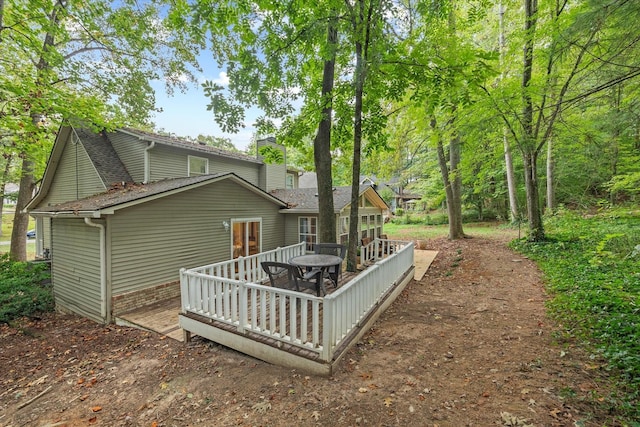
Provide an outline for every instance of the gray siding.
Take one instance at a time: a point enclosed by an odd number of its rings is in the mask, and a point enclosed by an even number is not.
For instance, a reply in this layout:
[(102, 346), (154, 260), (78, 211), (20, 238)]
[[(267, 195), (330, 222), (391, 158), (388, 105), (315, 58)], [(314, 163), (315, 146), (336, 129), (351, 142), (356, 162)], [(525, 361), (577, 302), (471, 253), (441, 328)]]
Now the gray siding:
[(188, 156), (194, 156), (208, 159), (209, 174), (233, 172), (240, 177), (257, 186), (259, 185), (259, 173), (262, 165), (213, 155), (160, 145), (156, 145), (150, 152), (150, 177), (151, 181), (161, 180), (159, 179), (182, 177), (188, 176)]
[(109, 133), (108, 137), (111, 142), (114, 149), (120, 158), (122, 162), (134, 181), (135, 182), (144, 182), (144, 151), (148, 143), (143, 142), (132, 136), (119, 132)]
[(100, 263), (99, 232), (97, 228), (87, 226), (82, 219), (64, 219), (54, 218), (52, 222), (53, 259), (52, 266), (52, 280), (55, 299), (57, 305), (99, 322), (103, 321), (100, 314), (100, 300), (101, 296), (100, 283)]
[(58, 166), (49, 191), (41, 205), (54, 204), (83, 198), (98, 193), (105, 191), (106, 189), (82, 145), (71, 141), (74, 137), (72, 135), (66, 143)]
[(225, 180), (119, 211), (110, 221), (112, 265), (112, 283), (113, 295), (139, 290), (151, 286), (178, 280), (180, 267), (193, 267), (229, 259), (231, 251), (231, 232), (224, 229), (222, 222), (233, 218), (262, 217), (262, 250), (274, 249), (284, 244), (284, 220), (278, 206), (233, 182)]
[(296, 244), (300, 242), (299, 233), (299, 217), (316, 217), (317, 219), (317, 214), (283, 214), (286, 220), (285, 229), (285, 245), (291, 245)]

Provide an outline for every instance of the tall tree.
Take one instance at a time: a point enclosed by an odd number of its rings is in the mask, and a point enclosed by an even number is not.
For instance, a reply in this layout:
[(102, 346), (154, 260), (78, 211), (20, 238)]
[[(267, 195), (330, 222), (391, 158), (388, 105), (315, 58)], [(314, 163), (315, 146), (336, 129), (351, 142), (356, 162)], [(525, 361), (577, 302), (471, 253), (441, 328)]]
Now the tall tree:
[[(510, 77), (503, 80), (496, 90), (486, 90), (493, 100), (499, 115), (503, 120), (522, 157), (527, 200), (528, 240), (539, 241), (545, 238), (542, 216), (542, 206), (540, 202), (538, 161), (544, 153), (544, 149), (558, 131), (557, 127), (563, 116), (588, 97), (640, 75), (640, 69), (636, 64), (628, 63), (629, 53), (638, 47), (637, 37), (625, 31), (623, 22), (633, 16), (638, 16), (638, 3), (618, 0), (607, 3), (588, 1), (572, 6), (566, 1), (542, 4), (540, 9), (537, 0), (524, 0), (522, 31), (510, 37), (510, 53), (521, 47), (519, 97), (514, 97), (514, 70), (506, 70)], [(604, 83), (590, 78), (596, 71), (607, 68), (609, 74), (605, 78)], [(505, 65), (516, 63), (512, 53)]]
[(113, 3), (106, 1), (58, 0), (52, 3), (35, 0), (22, 0), (2, 5), (4, 24), (0, 29), (0, 89), (5, 97), (0, 103), (0, 125), (5, 145), (9, 139), (15, 142), (10, 148), (22, 159), (21, 182), (12, 237), (11, 258), (22, 260), (26, 258), (25, 236), (28, 220), (22, 210), (33, 194), (34, 172), (42, 170), (44, 159), (61, 119), (70, 119), (100, 128), (146, 122), (154, 108), (154, 95), (149, 83), (152, 79), (165, 78), (168, 88), (178, 85), (190, 74), (200, 45), (182, 37), (180, 33), (171, 32), (160, 16), (162, 4), (150, 1)]
[[(516, 194), (516, 185), (511, 146), (509, 140), (508, 129), (503, 125), (503, 141), (505, 165), (509, 206), (510, 221), (515, 224), (519, 217), (518, 206)], [(498, 5), (499, 11), (499, 40), (500, 58), (501, 70), (503, 70), (504, 58), (506, 46), (505, 25), (504, 21), (505, 7), (501, 0)], [(504, 71), (502, 71), (500, 77), (504, 79)]]
[(314, 164), (317, 175), (318, 202), (319, 208), (319, 230), (318, 237), (320, 242), (334, 243), (336, 239), (336, 227), (334, 209), (331, 152), (331, 136), (333, 105), (333, 91), (334, 87), (337, 40), (337, 17), (332, 10), (327, 25), (327, 37), (322, 79), (321, 99), (323, 99), (322, 114), (314, 141)]

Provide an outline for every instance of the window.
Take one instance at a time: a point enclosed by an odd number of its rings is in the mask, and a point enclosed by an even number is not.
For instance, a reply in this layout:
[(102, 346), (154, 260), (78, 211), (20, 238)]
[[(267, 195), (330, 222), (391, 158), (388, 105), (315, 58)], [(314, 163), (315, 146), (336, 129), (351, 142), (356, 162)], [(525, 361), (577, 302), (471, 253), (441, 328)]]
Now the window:
[(208, 174), (208, 159), (200, 157), (192, 156), (188, 156), (188, 175), (189, 177), (204, 175)]
[(343, 244), (347, 244), (348, 240), (349, 226), (349, 217), (347, 216), (343, 216), (339, 218), (339, 227), (340, 243)]
[(232, 257), (237, 258), (241, 256), (247, 256), (254, 255), (260, 252), (261, 248), (261, 219), (257, 218), (253, 219), (232, 219)]
[(293, 189), (294, 187), (294, 175), (291, 173), (287, 173), (286, 176), (286, 181), (285, 188), (288, 189)]
[(306, 251), (313, 251), (313, 247), (317, 240), (317, 217), (299, 217), (299, 242), (306, 242)]
[(368, 224), (367, 219), (368, 221), (368, 216), (366, 215), (360, 216), (361, 239), (362, 238), (370, 237), (367, 232), (368, 230)]

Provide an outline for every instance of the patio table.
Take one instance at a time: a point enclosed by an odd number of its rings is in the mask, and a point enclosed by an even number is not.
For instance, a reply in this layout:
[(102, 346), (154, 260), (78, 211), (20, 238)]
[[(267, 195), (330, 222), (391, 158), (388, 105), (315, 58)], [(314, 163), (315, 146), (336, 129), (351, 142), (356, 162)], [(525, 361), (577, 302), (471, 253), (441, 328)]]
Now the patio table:
[(289, 259), (289, 263), (301, 268), (310, 269), (313, 275), (317, 275), (317, 290), (319, 295), (321, 289), (326, 295), (326, 291), (324, 287), (323, 280), (324, 274), (326, 269), (332, 266), (340, 265), (343, 259), (338, 256), (327, 254), (308, 254), (294, 257)]

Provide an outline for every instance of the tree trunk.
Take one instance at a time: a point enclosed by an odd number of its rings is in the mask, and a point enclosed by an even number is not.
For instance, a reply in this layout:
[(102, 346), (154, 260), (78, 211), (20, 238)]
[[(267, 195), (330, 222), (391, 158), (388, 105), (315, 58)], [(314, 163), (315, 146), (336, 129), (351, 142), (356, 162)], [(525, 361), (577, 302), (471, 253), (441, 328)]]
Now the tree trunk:
[[(22, 212), (33, 196), (33, 191), (35, 184), (33, 173), (33, 162), (29, 157), (29, 153), (23, 152), (21, 156), (23, 160), (22, 164), (20, 185), (16, 207), (11, 240), (11, 259), (19, 261), (25, 261), (27, 257), (26, 252), (26, 233), (28, 230), (29, 215)], [(50, 65), (47, 59), (47, 54), (54, 44), (54, 36), (52, 32), (47, 32), (44, 37), (42, 53), (36, 66), (37, 72), (35, 89), (32, 95), (33, 100), (32, 105), (38, 105), (37, 99), (40, 95), (40, 91), (42, 87), (47, 86), (43, 80), (46, 71)], [(46, 112), (30, 110), (30, 114), (33, 128), (32, 134), (25, 137), (33, 138), (34, 146), (38, 138), (38, 133), (40, 129), (41, 120)], [(51, 26), (54, 27), (60, 25), (58, 12), (65, 7), (64, 2), (56, 2), (49, 17)]]
[(549, 139), (547, 142), (547, 154), (546, 171), (547, 175), (546, 180), (547, 210), (552, 213), (555, 209), (555, 197), (554, 176), (554, 172), (553, 145), (553, 139)]
[[(365, 20), (365, 0), (357, 0), (353, 20), (353, 27), (355, 38), (355, 49), (356, 63), (354, 79), (355, 86), (354, 125), (354, 138), (352, 172), (352, 179), (348, 249), (347, 258), (347, 271), (355, 272), (357, 268), (357, 250), (360, 239), (359, 206), (361, 155), (363, 102), (364, 86), (367, 74), (366, 61), (366, 51), (369, 41), (369, 31), (372, 20), (373, 6), (371, 6)], [(359, 31), (364, 30), (364, 35)]]
[(359, 241), (360, 228), (359, 217), (359, 179), (361, 164), (362, 121), (363, 97), (363, 91), (365, 76), (362, 42), (356, 42), (356, 63), (355, 86), (354, 130), (354, 139), (352, 171), (352, 182), (350, 212), (349, 235), (349, 241), (347, 261), (347, 271), (351, 272), (355, 272), (357, 267), (357, 249)]
[(336, 241), (336, 222), (334, 210), (332, 170), (331, 149), (332, 105), (332, 94), (334, 85), (335, 63), (335, 45), (337, 41), (337, 31), (335, 27), (335, 19), (331, 18), (328, 24), (327, 33), (327, 43), (331, 52), (330, 57), (325, 60), (324, 64), (322, 90), (322, 98), (324, 102), (322, 116), (314, 142), (314, 161), (316, 170), (319, 212), (318, 217), (319, 226), (318, 236), (319, 242), (325, 242), (332, 243)]
[(513, 162), (510, 145), (508, 140), (506, 128), (503, 137), (504, 150), (507, 184), (509, 204), (510, 220), (511, 224), (517, 222), (519, 217), (518, 210), (517, 196), (516, 191), (515, 176), (513, 166)]
[(26, 154), (23, 158), (20, 185), (15, 212), (11, 239), (10, 252), (10, 258), (15, 261), (27, 261), (26, 244), (26, 233), (28, 229), (29, 215), (23, 211), (27, 204), (32, 198), (34, 186), (33, 171), (33, 163)]
[[(515, 179), (511, 149), (507, 134), (509, 133), (505, 126), (503, 129), (503, 141), (505, 162), (508, 194), (510, 218), (510, 223), (514, 223), (519, 219), (518, 210)], [(502, 66), (504, 60), (504, 52), (506, 45), (504, 26), (504, 17), (505, 9), (500, 1), (499, 8), (499, 23), (500, 33), (499, 37), (500, 53), (500, 61)], [(501, 79), (503, 78), (503, 74), (501, 74)]]
[(0, 238), (3, 234), (2, 232), (3, 212), (4, 200), (5, 196), (6, 184), (8, 180), (11, 164), (13, 157), (12, 155), (8, 155), (5, 160), (6, 162), (2, 177), (0, 182)]
[(461, 152), (461, 144), (459, 136), (455, 135), (450, 141), (450, 173), (452, 176), (451, 182), (453, 198), (451, 202), (454, 205), (452, 214), (449, 218), (449, 238), (452, 240), (463, 238), (464, 236), (462, 221), (462, 187), (461, 172), (459, 168)]
[(537, 154), (534, 152), (524, 153), (524, 163), (525, 181), (527, 204), (527, 212), (529, 224), (529, 231), (528, 240), (534, 242), (544, 241), (545, 237), (540, 207), (537, 177)]
[(523, 52), (523, 73), (521, 86), (522, 90), (523, 109), (521, 122), (523, 131), (521, 146), (524, 165), (525, 181), (527, 204), (527, 214), (529, 226), (528, 241), (541, 241), (545, 238), (540, 207), (537, 177), (537, 155), (536, 138), (534, 134), (533, 117), (533, 104), (529, 86), (532, 79), (534, 37), (537, 15), (537, 0), (524, 0), (525, 18), (525, 30), (526, 34)]
[[(459, 174), (458, 166), (460, 158), (460, 152), (459, 141), (457, 137), (451, 138), (450, 145), (449, 164), (448, 166), (441, 137), (438, 135), (437, 146), (438, 162), (440, 169), (446, 196), (446, 204), (449, 223), (449, 239), (453, 240), (465, 238), (462, 226), (461, 199), (461, 180)], [(431, 128), (435, 131), (436, 125), (436, 119), (432, 118), (430, 124)]]

